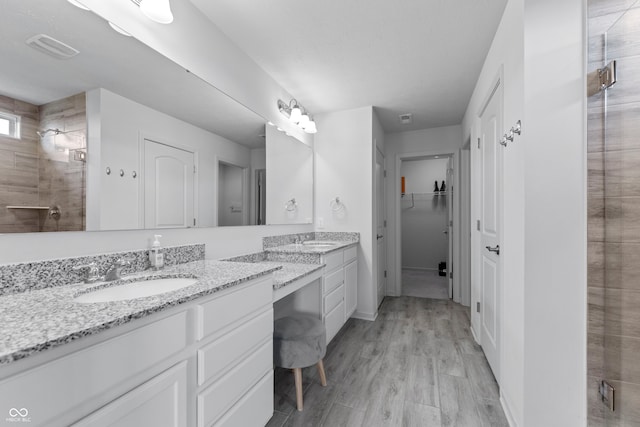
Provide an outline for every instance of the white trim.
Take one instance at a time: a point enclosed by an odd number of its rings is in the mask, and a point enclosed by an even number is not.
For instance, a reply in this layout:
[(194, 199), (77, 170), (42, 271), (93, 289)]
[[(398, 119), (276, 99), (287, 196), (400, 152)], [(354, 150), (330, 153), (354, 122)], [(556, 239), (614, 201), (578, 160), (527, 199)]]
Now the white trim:
[[(396, 267), (395, 288), (394, 294), (402, 296), (402, 248), (401, 244), (402, 224), (402, 217), (400, 192), (401, 170), (401, 164), (403, 160), (408, 160), (416, 158), (434, 156), (451, 157), (454, 165), (454, 183), (459, 193), (459, 185), (455, 184), (459, 181), (459, 167), (457, 149), (453, 151), (429, 151), (404, 153), (396, 155), (395, 164), (395, 173), (392, 197), (394, 201), (396, 217), (394, 226), (395, 230), (396, 258), (395, 263)], [(455, 213), (460, 207), (454, 198), (454, 230), (460, 230), (460, 216)], [(453, 252), (453, 260), (459, 260), (459, 245), (454, 245)], [(459, 286), (459, 274), (454, 274), (453, 281), (453, 287)]]
[(508, 423), (510, 427), (518, 427), (518, 424), (517, 424), (507, 403), (502, 392), (500, 392), (500, 398), (499, 400), (504, 413)]
[(357, 311), (352, 314), (351, 318), (370, 321), (375, 321), (378, 315), (378, 313), (368, 313)]

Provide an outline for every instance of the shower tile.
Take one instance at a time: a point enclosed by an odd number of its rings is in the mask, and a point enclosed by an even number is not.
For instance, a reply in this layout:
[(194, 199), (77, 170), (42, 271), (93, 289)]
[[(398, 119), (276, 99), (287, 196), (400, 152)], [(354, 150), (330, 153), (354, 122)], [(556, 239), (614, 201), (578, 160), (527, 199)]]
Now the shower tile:
[(604, 111), (602, 95), (595, 95), (588, 98), (589, 107), (587, 113), (588, 118), (587, 121), (587, 152), (601, 152), (605, 150), (604, 135)]
[(617, 12), (622, 12), (628, 9), (633, 6), (638, 0), (588, 0), (588, 13), (589, 17), (596, 17), (608, 14), (613, 14)]
[(637, 309), (640, 307), (640, 290), (616, 289), (612, 289), (606, 288), (604, 295), (604, 302), (605, 306), (604, 319), (606, 323), (606, 332), (620, 335), (632, 338), (640, 339), (640, 310)]
[(605, 308), (605, 289), (597, 287), (588, 287), (588, 319), (587, 330), (589, 334), (604, 334)]
[(588, 269), (587, 273), (588, 281), (588, 286), (593, 287), (605, 287), (604, 277), (605, 257), (605, 242), (588, 242), (587, 262)]
[(603, 334), (597, 333), (587, 333), (587, 351), (590, 356), (587, 362), (587, 375), (602, 378), (604, 374), (605, 362), (604, 364), (605, 356), (604, 342), (605, 338)]
[(599, 242), (604, 241), (605, 236), (604, 229), (604, 211), (605, 213), (604, 203), (596, 203), (596, 199), (588, 196), (588, 206), (587, 231), (588, 241), (593, 242)]
[(640, 263), (638, 263), (638, 254), (640, 254), (640, 245), (635, 243), (607, 243), (605, 247), (606, 282), (605, 287), (609, 289), (619, 289), (640, 290)]
[[(620, 105), (609, 105), (607, 111), (606, 151), (637, 149), (640, 148), (640, 143), (637, 137), (640, 132), (640, 120), (637, 119), (640, 115), (640, 101), (628, 104)], [(592, 133), (595, 137), (596, 132), (595, 127), (598, 124), (590, 124), (589, 128), (593, 127), (593, 132), (588, 135), (590, 140)], [(598, 145), (594, 138), (592, 151), (599, 151), (594, 148)], [(595, 117), (590, 113), (590, 121)]]
[(604, 159), (605, 157), (603, 152), (592, 152), (587, 154), (587, 169), (588, 193), (589, 197), (593, 197), (596, 198), (604, 195), (605, 185)]
[[(616, 59), (617, 65), (617, 82), (607, 92), (607, 102), (608, 106), (640, 102), (640, 91), (635, 89), (640, 86), (640, 76), (636, 70), (640, 69), (640, 41), (634, 49), (637, 51), (633, 56), (623, 56), (619, 54), (612, 53), (611, 58)], [(637, 19), (640, 20), (640, 14)], [(640, 32), (638, 36), (640, 40)]]
[(609, 326), (607, 323), (607, 334), (604, 338), (604, 366), (606, 378), (612, 380), (623, 380), (626, 382), (640, 384), (640, 363), (638, 363), (638, 354), (640, 354), (640, 338), (625, 337), (611, 334), (615, 331), (609, 331)]
[(640, 196), (640, 149), (636, 150), (629, 150), (608, 152), (604, 155), (605, 159), (605, 167), (606, 173), (602, 173), (605, 179), (604, 183), (607, 196)]
[(607, 222), (605, 240), (608, 242), (640, 242), (640, 197), (605, 197), (605, 210), (604, 214)]

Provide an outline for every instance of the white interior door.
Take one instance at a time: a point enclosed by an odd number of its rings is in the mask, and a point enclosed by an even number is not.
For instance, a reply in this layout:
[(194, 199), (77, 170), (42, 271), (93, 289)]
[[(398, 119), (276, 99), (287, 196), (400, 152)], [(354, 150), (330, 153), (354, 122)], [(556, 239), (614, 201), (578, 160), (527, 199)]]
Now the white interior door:
[(480, 204), (480, 252), (480, 302), (481, 342), (484, 352), (496, 378), (500, 383), (500, 340), (502, 268), (500, 257), (500, 245), (502, 198), (501, 184), (502, 180), (502, 149), (499, 144), (500, 132), (502, 128), (502, 118), (501, 90), (499, 86), (493, 93), (480, 117), (480, 161), (481, 165)]
[(386, 293), (386, 246), (385, 237), (386, 233), (385, 208), (385, 195), (384, 158), (383, 154), (376, 150), (376, 229), (377, 251), (377, 305), (380, 305)]
[(194, 208), (194, 153), (171, 146), (144, 139), (145, 160), (144, 167), (144, 228), (169, 228), (190, 227), (195, 225)]

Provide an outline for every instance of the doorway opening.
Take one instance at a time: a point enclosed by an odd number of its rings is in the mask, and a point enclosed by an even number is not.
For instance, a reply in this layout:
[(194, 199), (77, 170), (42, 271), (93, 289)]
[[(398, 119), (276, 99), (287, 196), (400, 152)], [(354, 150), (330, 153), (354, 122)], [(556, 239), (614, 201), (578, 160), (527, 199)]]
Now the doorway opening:
[(218, 164), (218, 226), (240, 226), (249, 224), (248, 206), (247, 175), (247, 169), (233, 164), (220, 161)]
[(451, 154), (414, 157), (402, 159), (400, 163), (401, 191), (400, 235), (401, 239), (401, 295), (438, 299), (451, 299), (453, 295), (452, 275), (453, 253), (453, 159)]

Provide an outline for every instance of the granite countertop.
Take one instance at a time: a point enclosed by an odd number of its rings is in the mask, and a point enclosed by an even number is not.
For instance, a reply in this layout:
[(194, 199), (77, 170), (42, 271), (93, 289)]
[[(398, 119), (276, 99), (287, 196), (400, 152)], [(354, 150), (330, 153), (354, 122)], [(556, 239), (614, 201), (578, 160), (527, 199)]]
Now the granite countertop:
[(310, 264), (269, 261), (263, 261), (258, 264), (276, 266), (281, 268), (281, 269), (274, 271), (274, 280), (273, 289), (276, 290), (288, 285), (295, 281), (323, 268), (325, 264)]
[(330, 246), (309, 246), (302, 244), (289, 244), (271, 247), (263, 249), (265, 252), (276, 253), (299, 254), (315, 254), (322, 255), (358, 244), (358, 241), (330, 241), (334, 244)]
[[(24, 358), (45, 349), (54, 347), (110, 328), (176, 305), (229, 288), (258, 277), (283, 269), (282, 263), (248, 263), (217, 261), (195, 261), (166, 268), (157, 272), (148, 271), (128, 276), (123, 279), (108, 283), (108, 286), (116, 286), (137, 277), (161, 278), (166, 277), (190, 277), (199, 279), (196, 284), (177, 290), (157, 295), (129, 300), (98, 303), (78, 303), (73, 300), (77, 295), (97, 287), (105, 287), (105, 283), (65, 285), (8, 295), (0, 297), (2, 312), (0, 319), (0, 365)], [(302, 266), (288, 266), (284, 272), (277, 275), (283, 284), (296, 274), (311, 274)], [(323, 266), (313, 265), (319, 268)]]

